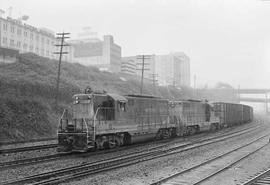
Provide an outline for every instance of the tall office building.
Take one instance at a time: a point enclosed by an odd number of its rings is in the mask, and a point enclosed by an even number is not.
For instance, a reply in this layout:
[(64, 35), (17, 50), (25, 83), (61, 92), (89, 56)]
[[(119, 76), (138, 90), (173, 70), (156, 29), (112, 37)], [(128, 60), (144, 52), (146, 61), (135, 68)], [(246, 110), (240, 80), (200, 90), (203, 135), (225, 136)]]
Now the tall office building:
[(190, 61), (189, 57), (182, 52), (177, 52), (175, 53), (171, 53), (167, 55), (156, 55), (155, 60), (155, 71), (158, 75), (158, 80), (159, 84), (164, 85), (185, 86), (190, 86)]
[[(139, 56), (130, 56), (126, 57), (122, 57), (122, 72), (132, 74), (139, 76), (143, 75), (142, 74), (142, 64), (143, 62), (141, 58), (143, 57)], [(144, 74), (144, 78), (151, 79), (152, 79), (152, 77), (155, 72), (155, 55), (148, 55), (144, 61), (145, 65), (144, 67), (145, 69)], [(132, 63), (136, 66), (131, 67), (130, 65)], [(129, 70), (127, 72), (127, 66)]]
[[(157, 81), (158, 79), (158, 84), (162, 85), (185, 86), (190, 86), (190, 61), (189, 57), (182, 52), (174, 52), (176, 53), (172, 53), (165, 55), (151, 55), (150, 59), (145, 59), (145, 64), (146, 62), (145, 68), (148, 70), (145, 70), (144, 74), (144, 78), (147, 78), (153, 80), (153, 75)], [(122, 60), (122, 72), (124, 72), (135, 75), (140, 76), (142, 71), (137, 69), (141, 69), (141, 65), (138, 65), (138, 63), (142, 63), (141, 59), (137, 59), (137, 56), (130, 56), (128, 57), (123, 57)], [(136, 63), (136, 70), (135, 71), (135, 67), (129, 67), (127, 71), (127, 61), (132, 61), (135, 65)]]
[(122, 57), (121, 72), (124, 73), (134, 75), (136, 75), (137, 66), (136, 64), (136, 60), (132, 57)]
[(88, 39), (82, 38), (84, 39), (69, 40), (68, 43), (71, 47), (73, 51), (72, 52), (72, 62), (76, 62), (87, 66), (96, 66), (102, 69), (114, 72), (120, 72), (121, 70), (121, 48), (119, 45), (115, 44), (112, 36), (110, 35), (106, 35), (105, 34), (103, 42), (99, 39), (95, 38)]

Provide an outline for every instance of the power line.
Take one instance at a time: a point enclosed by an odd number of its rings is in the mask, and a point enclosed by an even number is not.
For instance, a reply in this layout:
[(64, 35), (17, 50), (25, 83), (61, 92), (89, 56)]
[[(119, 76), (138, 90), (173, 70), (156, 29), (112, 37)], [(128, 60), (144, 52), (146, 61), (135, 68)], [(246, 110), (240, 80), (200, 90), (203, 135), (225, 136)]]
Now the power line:
[(142, 61), (142, 63), (137, 63), (137, 65), (142, 65), (142, 68), (141, 69), (137, 69), (137, 70), (141, 70), (142, 73), (141, 78), (140, 95), (141, 94), (143, 93), (143, 83), (144, 75), (144, 71), (149, 70), (151, 69), (147, 69), (146, 70), (145, 65), (149, 65), (149, 63), (145, 63), (145, 59), (151, 59), (151, 55), (139, 55), (138, 54), (137, 59), (141, 59)]
[(61, 69), (62, 55), (64, 54), (68, 54), (68, 52), (64, 52), (63, 49), (64, 46), (69, 46), (68, 44), (64, 44), (64, 39), (69, 38), (71, 38), (66, 36), (67, 35), (71, 34), (69, 33), (61, 32), (63, 33), (57, 33), (57, 37), (55, 38), (60, 39), (61, 39), (61, 44), (57, 44), (54, 46), (59, 47), (60, 47), (60, 52), (54, 52), (54, 54), (59, 54), (59, 59), (58, 68), (57, 79), (56, 90), (55, 105), (58, 106), (58, 97), (59, 91), (60, 75)]

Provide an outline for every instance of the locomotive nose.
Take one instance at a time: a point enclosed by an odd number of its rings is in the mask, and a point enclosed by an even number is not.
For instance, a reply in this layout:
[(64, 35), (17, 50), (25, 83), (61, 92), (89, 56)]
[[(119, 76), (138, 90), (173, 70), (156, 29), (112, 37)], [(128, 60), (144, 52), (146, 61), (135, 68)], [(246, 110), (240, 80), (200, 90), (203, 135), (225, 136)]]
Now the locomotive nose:
[(74, 142), (74, 137), (72, 136), (68, 136), (66, 140), (68, 144), (72, 145)]

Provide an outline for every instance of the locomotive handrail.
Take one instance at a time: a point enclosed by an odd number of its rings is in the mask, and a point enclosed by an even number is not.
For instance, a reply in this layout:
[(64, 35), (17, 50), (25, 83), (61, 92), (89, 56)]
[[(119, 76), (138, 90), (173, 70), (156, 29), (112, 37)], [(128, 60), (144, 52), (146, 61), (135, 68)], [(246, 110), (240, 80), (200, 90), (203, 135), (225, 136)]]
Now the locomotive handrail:
[(102, 107), (98, 107), (95, 113), (93, 121), (94, 131), (94, 137), (96, 133), (96, 122), (97, 118), (96, 120), (97, 113), (100, 111), (98, 110)]
[[(59, 118), (58, 128), (57, 126), (58, 130), (59, 130), (61, 130), (61, 133), (63, 130), (62, 121), (65, 114), (67, 110), (68, 109), (64, 109), (63, 113), (62, 114), (60, 120)], [(60, 129), (59, 128), (60, 125), (61, 127), (61, 129)], [(58, 132), (57, 130), (57, 134), (58, 136)], [(66, 120), (68, 120), (67, 118)]]

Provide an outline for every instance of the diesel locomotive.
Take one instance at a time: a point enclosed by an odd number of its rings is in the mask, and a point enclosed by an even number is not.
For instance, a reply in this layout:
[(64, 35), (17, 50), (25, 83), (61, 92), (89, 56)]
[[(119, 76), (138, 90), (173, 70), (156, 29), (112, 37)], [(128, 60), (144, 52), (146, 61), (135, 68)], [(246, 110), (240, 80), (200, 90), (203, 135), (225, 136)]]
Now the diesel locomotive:
[(239, 104), (235, 104), (234, 111), (242, 111), (241, 115), (237, 112), (236, 117), (231, 118), (231, 114), (227, 114), (230, 104), (222, 103), (211, 104), (205, 101), (188, 100), (176, 101), (170, 101), (159, 97), (136, 95), (122, 95), (107, 93), (99, 93), (92, 92), (83, 94), (77, 94), (72, 97), (73, 101), (70, 111), (65, 110), (60, 119), (57, 133), (58, 135), (58, 152), (84, 152), (93, 149), (108, 149), (152, 139), (162, 139), (193, 134), (205, 130), (216, 130), (229, 125), (233, 125), (232, 121), (228, 122), (228, 119), (236, 119), (237, 123), (247, 122), (252, 120), (253, 111), (251, 107)]

